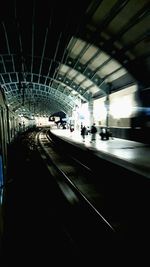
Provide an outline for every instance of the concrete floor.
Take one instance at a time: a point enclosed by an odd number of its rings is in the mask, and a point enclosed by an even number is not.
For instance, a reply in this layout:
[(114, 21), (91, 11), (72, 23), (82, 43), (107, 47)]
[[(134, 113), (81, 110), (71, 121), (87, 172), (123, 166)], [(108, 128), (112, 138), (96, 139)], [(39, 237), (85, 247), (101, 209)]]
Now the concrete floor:
[(100, 156), (102, 155), (112, 162), (116, 163), (117, 161), (117, 164), (144, 176), (148, 178), (150, 178), (150, 145), (133, 141), (123, 139), (115, 138), (107, 140), (101, 140), (99, 134), (96, 134), (96, 139), (95, 141), (91, 143), (91, 136), (90, 134), (85, 137), (85, 141), (83, 143), (83, 139), (80, 133), (80, 131), (75, 131), (71, 133), (70, 130), (66, 129), (52, 129), (51, 131), (55, 134), (61, 137), (76, 143), (77, 144), (81, 144), (91, 150), (95, 152), (96, 154)]

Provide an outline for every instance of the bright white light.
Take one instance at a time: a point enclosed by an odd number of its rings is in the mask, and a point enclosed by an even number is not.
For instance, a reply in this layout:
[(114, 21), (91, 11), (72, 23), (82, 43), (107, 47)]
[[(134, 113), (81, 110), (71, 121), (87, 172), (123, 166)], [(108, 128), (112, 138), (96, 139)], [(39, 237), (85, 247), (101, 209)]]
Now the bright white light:
[(37, 126), (46, 126), (50, 124), (50, 123), (47, 117), (35, 117), (35, 119)]
[(78, 108), (78, 114), (79, 118), (83, 123), (83, 124), (88, 126), (89, 124), (89, 118), (90, 116), (88, 107), (88, 103), (84, 103), (80, 108), (79, 110)]
[(110, 114), (115, 118), (127, 118), (131, 116), (132, 112), (132, 101), (131, 99), (127, 97), (123, 97), (123, 99), (121, 99), (117, 101), (116, 101), (111, 105), (110, 106)]
[(93, 111), (94, 121), (98, 121), (103, 120), (106, 118), (106, 113), (107, 113), (105, 105), (105, 96), (104, 98), (98, 99), (94, 101)]
[(135, 110), (136, 103), (135, 98), (136, 87), (135, 85), (127, 88), (118, 92), (116, 92), (111, 95), (110, 96), (110, 103), (109, 112), (113, 117), (117, 119), (122, 118), (127, 118), (131, 117), (131, 116)]

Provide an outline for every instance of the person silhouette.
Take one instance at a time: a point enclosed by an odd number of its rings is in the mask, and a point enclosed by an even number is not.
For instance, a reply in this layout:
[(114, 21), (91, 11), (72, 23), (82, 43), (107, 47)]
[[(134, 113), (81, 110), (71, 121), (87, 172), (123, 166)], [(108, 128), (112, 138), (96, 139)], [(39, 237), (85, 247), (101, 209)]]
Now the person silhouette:
[(93, 123), (93, 125), (91, 127), (91, 141), (89, 142), (92, 142), (96, 140), (96, 137), (97, 129), (95, 125), (95, 123)]
[(85, 142), (85, 138), (86, 132), (87, 130), (85, 126), (83, 126), (81, 130), (81, 134), (83, 139), (83, 142)]

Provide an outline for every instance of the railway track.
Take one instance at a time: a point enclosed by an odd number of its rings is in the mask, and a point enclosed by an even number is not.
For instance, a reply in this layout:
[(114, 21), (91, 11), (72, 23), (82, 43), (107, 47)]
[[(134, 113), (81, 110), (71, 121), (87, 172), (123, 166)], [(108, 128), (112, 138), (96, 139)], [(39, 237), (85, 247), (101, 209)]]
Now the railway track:
[[(92, 181), (92, 173), (90, 169), (86, 166), (81, 163), (76, 159), (67, 155), (62, 155), (57, 149), (55, 145), (48, 135), (46, 131), (42, 131), (37, 134), (36, 138), (37, 146), (41, 156), (49, 171), (56, 181), (62, 193), (66, 200), (67, 210), (67, 216), (66, 214), (67, 222), (65, 219), (65, 214), (61, 215), (64, 217), (66, 228), (69, 229), (69, 234), (82, 249), (86, 254), (88, 253), (92, 255), (96, 253), (98, 257), (100, 249), (102, 251), (103, 257), (112, 253), (114, 249), (119, 246), (117, 233), (115, 228), (103, 214), (98, 206), (98, 202), (102, 208), (102, 197), (96, 188), (96, 187)], [(69, 221), (68, 220), (68, 214), (70, 214)], [(99, 246), (96, 244), (100, 242)]]
[[(138, 243), (142, 236), (143, 241), (149, 225), (144, 228), (146, 221), (141, 224), (142, 215), (138, 212), (141, 208), (136, 201), (132, 204), (129, 199), (127, 204), (119, 211), (120, 198), (117, 196), (119, 204), (116, 209), (112, 195), (108, 198), (110, 190), (110, 186), (108, 179), (105, 183), (105, 188), (102, 188), (102, 183), (96, 183), (96, 172), (87, 164), (88, 154), (86, 159), (81, 160), (82, 152), (79, 159), (75, 154), (70, 153), (68, 148), (66, 152), (60, 147), (64, 148), (64, 144), (60, 142), (53, 142), (46, 130), (42, 131), (33, 131), (33, 132), (21, 137), (20, 141), (11, 149), (12, 155), (11, 163), (13, 172), (10, 174), (14, 180), (11, 184), (8, 189), (12, 188), (14, 191), (13, 195), (17, 197), (17, 202), (13, 198), (8, 201), (12, 211), (12, 203), (14, 206), (14, 210), (13, 217), (19, 229), (28, 228), (28, 236), (16, 235), (14, 240), (10, 235), (7, 242), (8, 247), (6, 251), (12, 255), (20, 249), (20, 253), (24, 256), (24, 252), (19, 245), (22, 240), (31, 239), (34, 245), (38, 251), (43, 251), (37, 258), (43, 258), (43, 254), (49, 260), (49, 249), (48, 242), (53, 239), (55, 246), (51, 251), (57, 252), (61, 254), (66, 261), (69, 257), (71, 260), (70, 266), (75, 260), (76, 266), (81, 259), (84, 267), (85, 263), (92, 263), (94, 267), (100, 261), (107, 263), (117, 263), (120, 257), (127, 260), (134, 259), (136, 255), (133, 252), (133, 247), (136, 247), (136, 251), (141, 251), (141, 247), (145, 243)], [(132, 207), (136, 202), (135, 215), (138, 215), (139, 221), (136, 221)], [(31, 230), (27, 214), (24, 213), (24, 209), (29, 212), (31, 225), (34, 224)], [(22, 200), (21, 208), (23, 220), (20, 225), (20, 204)], [(18, 162), (22, 169), (21, 177), (18, 169)], [(28, 244), (28, 259), (30, 254), (30, 249), (32, 245)], [(115, 187), (118, 180), (113, 179)], [(128, 212), (128, 203), (132, 205)], [(7, 222), (10, 228), (11, 218)], [(17, 155), (17, 160), (14, 156), (14, 150)], [(39, 243), (39, 234), (42, 241), (42, 243)], [(94, 163), (97, 164), (97, 160), (93, 158)], [(15, 204), (19, 202), (17, 210)], [(128, 196), (127, 191), (123, 198)], [(133, 215), (131, 219), (130, 215), (132, 210)], [(57, 220), (52, 222), (52, 217)], [(20, 241), (16, 244), (16, 238)], [(119, 184), (117, 190), (121, 189)], [(125, 214), (122, 220), (122, 213)], [(113, 187), (111, 191), (114, 195)], [(145, 198), (142, 203), (145, 204)], [(144, 216), (147, 214), (143, 211)], [(124, 233), (127, 234), (125, 238)], [(43, 243), (47, 240), (46, 244)]]
[[(78, 193), (82, 195), (82, 196), (85, 200), (104, 220), (114, 232), (115, 228), (110, 224), (108, 219), (104, 218), (104, 217), (99, 210), (103, 210), (104, 202), (104, 196), (100, 193), (100, 189), (98, 189), (96, 184), (94, 184), (93, 180), (95, 181), (93, 174), (90, 168), (87, 166), (83, 164), (75, 158), (70, 155), (65, 154), (61, 154), (60, 151), (56, 151), (56, 146), (53, 145), (53, 142), (47, 133), (48, 132), (42, 132), (38, 134), (38, 142), (40, 145), (40, 151), (42, 148), (43, 152), (42, 151), (41, 154), (44, 160), (48, 157), (54, 167), (63, 175), (68, 184), (70, 184)], [(47, 162), (47, 166), (50, 170), (50, 172), (54, 172), (52, 170), (51, 164), (50, 166)], [(46, 155), (47, 157), (45, 157), (45, 153)]]

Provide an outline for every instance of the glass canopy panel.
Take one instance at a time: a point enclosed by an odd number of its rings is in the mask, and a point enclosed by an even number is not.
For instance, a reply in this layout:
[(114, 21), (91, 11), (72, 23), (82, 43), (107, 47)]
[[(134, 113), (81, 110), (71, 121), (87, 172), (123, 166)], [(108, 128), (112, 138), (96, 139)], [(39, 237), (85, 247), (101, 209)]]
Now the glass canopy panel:
[(101, 52), (89, 65), (89, 67), (93, 70), (98, 67), (102, 65), (104, 62), (110, 58), (111, 57), (106, 54), (107, 53)]
[(59, 74), (64, 75), (67, 73), (70, 68), (69, 67), (65, 65), (61, 65), (59, 70)]
[(98, 51), (99, 49), (98, 48), (94, 46), (90, 46), (88, 49), (81, 58), (80, 61), (82, 64), (86, 64)]
[(121, 64), (120, 64), (116, 61), (112, 59), (113, 60), (111, 60), (105, 65), (101, 68), (100, 69), (97, 73), (97, 74), (102, 78), (106, 76), (116, 70), (120, 68), (121, 66)]
[(123, 68), (114, 73), (110, 75), (107, 79), (108, 82), (111, 82), (119, 78), (127, 73), (126, 69)]
[(79, 38), (73, 47), (71, 51), (71, 56), (72, 58), (76, 58), (80, 53), (85, 45), (86, 45), (86, 42), (80, 39)]
[(94, 86), (90, 88), (89, 91), (90, 92), (93, 94), (95, 94), (100, 91), (99, 87), (95, 86)]
[(78, 73), (76, 70), (72, 69), (71, 69), (68, 74), (67, 76), (69, 79), (73, 79)]
[(78, 84), (82, 82), (85, 78), (85, 76), (81, 74), (80, 74), (75, 78), (75, 82)]
[(82, 83), (82, 87), (85, 88), (90, 86), (94, 83), (92, 81), (88, 80), (86, 80), (86, 81)]

